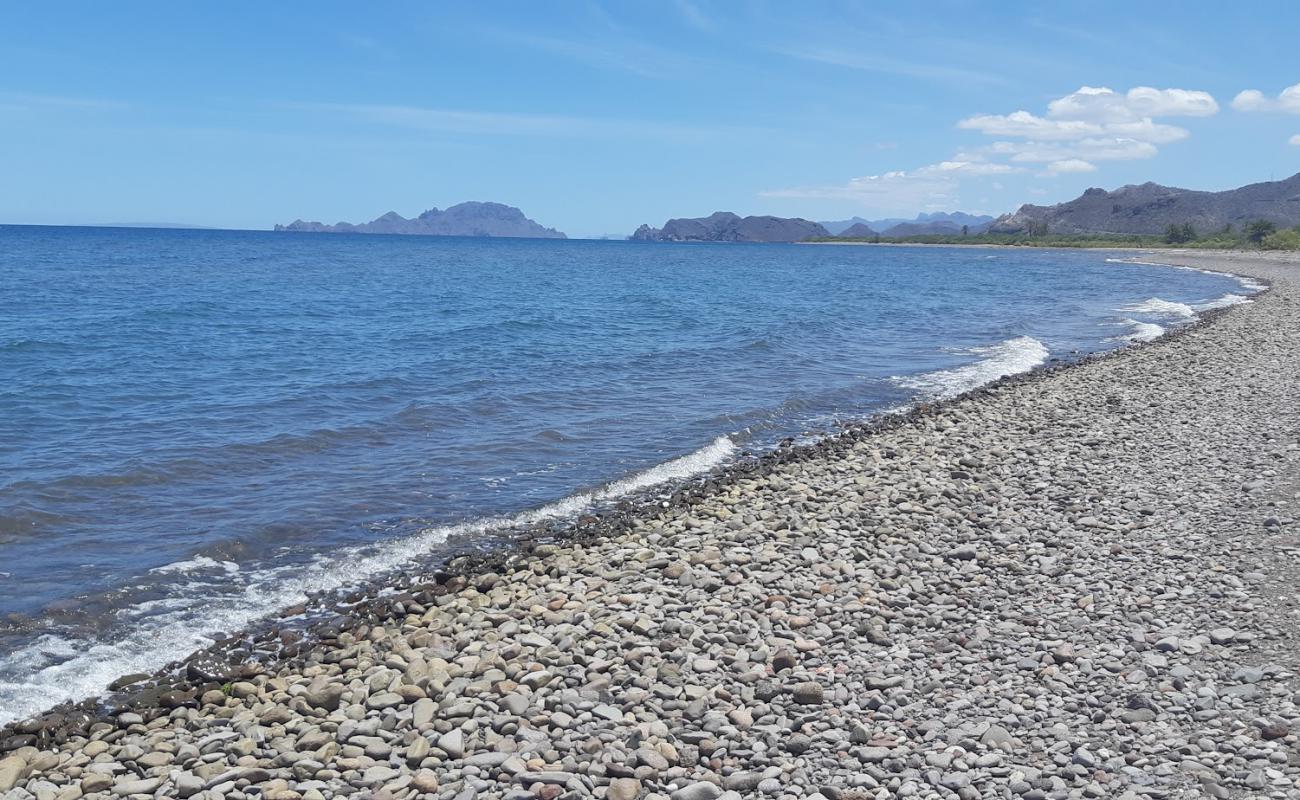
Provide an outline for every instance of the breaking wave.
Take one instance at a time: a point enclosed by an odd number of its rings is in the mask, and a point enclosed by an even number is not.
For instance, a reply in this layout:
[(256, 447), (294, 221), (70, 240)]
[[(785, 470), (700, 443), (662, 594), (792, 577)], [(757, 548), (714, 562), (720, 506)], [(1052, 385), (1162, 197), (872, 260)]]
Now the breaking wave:
[(977, 361), (959, 367), (909, 376), (898, 376), (893, 379), (899, 386), (917, 391), (933, 399), (946, 399), (1007, 376), (1026, 372), (1045, 363), (1051, 351), (1040, 341), (1028, 336), (1020, 336), (990, 346), (970, 348), (964, 353), (981, 357)]
[(116, 612), (119, 634), (107, 641), (50, 634), (40, 636), (26, 646), (0, 656), (0, 674), (25, 678), (0, 682), (0, 724), (27, 717), (62, 701), (77, 701), (100, 693), (117, 677), (131, 673), (150, 673), (215, 641), (217, 632), (236, 631), (278, 610), (304, 602), (312, 594), (354, 586), (435, 552), (436, 547), (452, 538), (571, 517), (606, 502), (707, 472), (733, 458), (738, 448), (730, 438), (723, 435), (701, 449), (599, 487), (517, 515), (484, 518), (455, 525), (431, 527), (403, 539), (321, 555), (309, 564), (287, 565), (248, 573), (244, 586), (213, 597), (218, 585), (198, 577), (204, 572), (233, 572), (239, 565), (201, 556), (155, 568), (152, 573), (180, 576), (182, 597), (139, 603)]

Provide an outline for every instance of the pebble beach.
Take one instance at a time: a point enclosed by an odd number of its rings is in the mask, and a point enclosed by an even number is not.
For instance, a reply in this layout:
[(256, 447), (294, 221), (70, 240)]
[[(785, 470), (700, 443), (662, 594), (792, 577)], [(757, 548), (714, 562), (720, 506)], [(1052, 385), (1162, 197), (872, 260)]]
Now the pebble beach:
[(84, 797), (309, 800), (332, 798), (606, 798), (610, 800), (981, 798), (1300, 798), (1300, 387), (1300, 259), (1256, 254), (1160, 252), (1145, 259), (1253, 277), (1271, 289), (1148, 344), (1016, 378), (773, 458), (604, 526), (596, 519), (581, 534), (435, 576), (412, 576), (356, 617), (277, 659), (201, 660), (122, 703), (57, 710), (0, 732), (0, 797), (62, 800)]

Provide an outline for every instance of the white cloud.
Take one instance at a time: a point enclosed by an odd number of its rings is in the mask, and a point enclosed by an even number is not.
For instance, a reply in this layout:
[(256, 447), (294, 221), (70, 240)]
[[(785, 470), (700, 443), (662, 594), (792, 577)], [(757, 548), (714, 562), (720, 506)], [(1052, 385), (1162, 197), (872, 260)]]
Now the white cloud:
[(762, 191), (760, 197), (774, 198), (827, 199), (853, 200), (868, 204), (883, 201), (898, 207), (911, 207), (950, 200), (956, 183), (950, 178), (939, 176), (922, 176), (910, 174), (904, 171), (892, 171), (881, 174), (853, 178), (843, 185), (800, 187)]
[[(958, 129), (978, 131), (1001, 140), (957, 153), (953, 158), (916, 169), (854, 178), (843, 184), (771, 190), (759, 194), (765, 197), (853, 200), (877, 206), (887, 202), (892, 208), (941, 207), (955, 203), (957, 189), (962, 179), (1028, 172), (1024, 165), (1042, 165), (1035, 174), (1040, 177), (1094, 172), (1098, 161), (1147, 159), (1158, 154), (1158, 146), (1187, 138), (1191, 134), (1184, 128), (1156, 121), (1165, 117), (1203, 117), (1218, 113), (1219, 105), (1208, 92), (1183, 89), (1162, 89), (1140, 86), (1121, 93), (1106, 87), (1085, 87), (1050, 102), (1044, 116), (1021, 109), (1007, 114), (980, 114), (957, 121)], [(874, 71), (879, 65), (863, 56), (806, 52), (788, 55)]]
[(940, 162), (920, 168), (911, 174), (915, 176), (934, 175), (959, 175), (980, 176), (1010, 173), (1020, 171), (1011, 165), (971, 160), (952, 160)]
[(1102, 130), (1100, 125), (1082, 121), (1063, 121), (1051, 120), (1036, 116), (1026, 111), (1017, 111), (1006, 115), (978, 115), (960, 120), (957, 125), (961, 129), (976, 130), (989, 136), (1006, 136), (1030, 138), (1037, 140), (1074, 139), (1099, 134)]
[[(983, 114), (960, 120), (957, 128), (978, 131), (990, 136), (1018, 139), (1025, 141), (1001, 141), (974, 151), (973, 156), (1004, 156), (1014, 163), (1041, 163), (1050, 165), (1040, 176), (1092, 170), (1094, 161), (1150, 158), (1158, 153), (1157, 146), (1185, 139), (1191, 134), (1184, 128), (1156, 121), (1156, 117), (1207, 116), (1218, 113), (1219, 105), (1209, 93), (1194, 90), (1136, 87), (1122, 94), (1105, 87), (1084, 87), (1050, 102), (1045, 117), (1022, 110), (1003, 115)], [(1063, 165), (1055, 170), (1052, 164)]]
[(923, 208), (942, 209), (955, 205), (959, 179), (1020, 172), (1024, 169), (1013, 165), (975, 160), (950, 160), (936, 163), (908, 171), (901, 170), (854, 178), (844, 184), (825, 186), (798, 187), (760, 192), (760, 197), (779, 198), (851, 200), (877, 208), (900, 210)]
[(986, 155), (1007, 157), (1012, 163), (1047, 163), (1072, 159), (1079, 159), (1089, 161), (1138, 160), (1154, 157), (1158, 152), (1156, 146), (1149, 142), (1113, 137), (1094, 137), (1071, 142), (1042, 142), (1032, 141), (1022, 142), (1000, 141), (983, 148), (971, 156)]
[(1158, 144), (1166, 144), (1187, 138), (1191, 134), (1185, 129), (1177, 126), (1155, 123), (1149, 118), (1132, 122), (1114, 123), (1105, 126), (1104, 132), (1120, 138), (1130, 139)]
[(1232, 100), (1232, 107), (1237, 110), (1245, 112), (1264, 111), (1276, 111), (1300, 114), (1300, 82), (1282, 90), (1276, 98), (1270, 98), (1259, 90), (1249, 89), (1241, 92)]
[(958, 128), (977, 130), (987, 135), (1016, 137), (1039, 141), (1075, 140), (1091, 137), (1113, 136), (1163, 144), (1186, 138), (1190, 134), (1185, 129), (1175, 126), (1156, 123), (1149, 118), (1122, 122), (1098, 123), (1081, 120), (1044, 119), (1023, 110), (1006, 115), (979, 115), (958, 121)]
[(1116, 123), (1137, 122), (1154, 117), (1181, 116), (1212, 116), (1218, 112), (1220, 106), (1208, 92), (1179, 89), (1157, 89), (1150, 87), (1135, 87), (1123, 95), (1108, 88), (1084, 86), (1075, 92), (1050, 102), (1048, 106), (1048, 116), (1054, 119), (1091, 121), (1101, 123)]
[(1254, 111), (1263, 110), (1269, 101), (1261, 91), (1252, 89), (1242, 91), (1235, 96), (1231, 104), (1234, 109), (1240, 111)]
[(1040, 175), (1050, 177), (1065, 174), (1072, 174), (1094, 172), (1098, 169), (1094, 164), (1084, 160), (1075, 158), (1071, 158), (1050, 162), (1047, 167)]
[(1290, 137), (1288, 141), (1290, 145), (1296, 146), (1300, 146), (1300, 134), (1297, 134)]

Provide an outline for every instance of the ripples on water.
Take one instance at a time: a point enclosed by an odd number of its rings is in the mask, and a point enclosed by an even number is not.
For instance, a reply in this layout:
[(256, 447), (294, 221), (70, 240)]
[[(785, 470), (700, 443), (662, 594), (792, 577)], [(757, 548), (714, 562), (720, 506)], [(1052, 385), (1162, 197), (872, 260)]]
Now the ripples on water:
[(313, 590), (342, 586), (433, 552), (452, 534), (473, 539), (506, 519), (572, 515), (587, 503), (711, 468), (738, 453), (928, 397), (945, 396), (1044, 361), (1148, 338), (1251, 289), (1227, 277), (1108, 261), (1094, 252), (783, 246), (674, 246), (650, 243), (455, 239), (203, 231), (0, 227), (0, 671), (0, 722), (98, 691), (120, 673), (152, 669)]

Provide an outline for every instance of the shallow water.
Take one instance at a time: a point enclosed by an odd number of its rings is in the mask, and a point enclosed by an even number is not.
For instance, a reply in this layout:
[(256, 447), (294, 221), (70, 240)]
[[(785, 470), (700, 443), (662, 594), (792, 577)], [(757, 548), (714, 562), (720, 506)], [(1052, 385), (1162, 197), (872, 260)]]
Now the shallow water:
[(0, 227), (0, 656), (0, 722), (99, 691), (119, 674), (152, 669), (315, 590), (344, 586), (432, 553), (454, 532), (473, 539), (514, 515), (563, 517), (605, 499), (712, 468), (736, 455), (929, 397), (950, 396), (1009, 373), (1154, 336), (1205, 309), (1237, 301), (1253, 288), (1225, 276), (1112, 261), (1094, 252), (505, 240), (206, 231)]

